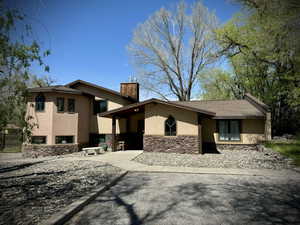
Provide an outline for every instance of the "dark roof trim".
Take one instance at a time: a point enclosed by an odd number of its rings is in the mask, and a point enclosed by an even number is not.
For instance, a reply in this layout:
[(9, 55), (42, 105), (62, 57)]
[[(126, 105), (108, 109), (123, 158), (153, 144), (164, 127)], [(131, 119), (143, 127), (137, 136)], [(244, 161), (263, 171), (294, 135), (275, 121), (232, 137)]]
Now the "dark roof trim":
[(102, 91), (104, 91), (108, 93), (112, 94), (125, 99), (132, 102), (135, 102), (135, 100), (134, 100), (128, 96), (124, 96), (122, 95), (118, 92), (101, 86), (88, 82), (84, 81), (79, 79), (80, 80), (76, 80), (65, 85), (66, 87), (70, 87), (74, 86), (78, 84), (83, 84), (88, 86), (93, 87)]
[(71, 88), (64, 88), (66, 89), (62, 88), (53, 86), (52, 88), (51, 86), (49, 87), (32, 88), (28, 88), (29, 93), (34, 93), (47, 92), (64, 93), (71, 94), (75, 94), (79, 95), (83, 94), (83, 92), (75, 89), (72, 90)]
[(244, 96), (245, 101), (246, 100), (260, 111), (265, 114), (266, 113), (270, 111), (269, 107), (264, 103), (255, 97), (248, 93), (247, 92)]
[(199, 109), (193, 107), (185, 106), (170, 102), (164, 101), (158, 99), (152, 98), (153, 99), (146, 100), (142, 102), (131, 104), (127, 106), (122, 107), (117, 109), (111, 110), (100, 114), (100, 116), (106, 117), (110, 117), (120, 112), (128, 110), (134, 108), (146, 105), (147, 104), (154, 103), (166, 105), (171, 106), (178, 108), (184, 109), (190, 111), (196, 112), (207, 115), (211, 116), (215, 116), (216, 114), (213, 112), (208, 111)]
[(216, 116), (211, 119), (214, 119), (218, 120), (225, 119), (265, 119), (265, 116), (254, 116), (248, 115), (250, 116)]

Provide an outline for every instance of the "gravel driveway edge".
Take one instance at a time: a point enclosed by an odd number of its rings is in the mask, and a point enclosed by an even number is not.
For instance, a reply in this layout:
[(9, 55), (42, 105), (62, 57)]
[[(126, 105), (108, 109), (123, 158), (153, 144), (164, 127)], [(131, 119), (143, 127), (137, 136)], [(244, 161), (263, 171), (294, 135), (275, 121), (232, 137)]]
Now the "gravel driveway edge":
[(54, 214), (49, 218), (41, 223), (39, 224), (44, 225), (61, 225), (68, 221), (68, 220), (81, 210), (81, 209), (92, 201), (99, 195), (107, 190), (111, 187), (118, 183), (128, 172), (127, 170), (120, 175), (114, 179), (108, 184), (103, 187), (96, 189), (86, 196), (84, 196), (74, 202), (68, 206), (64, 208), (59, 212)]

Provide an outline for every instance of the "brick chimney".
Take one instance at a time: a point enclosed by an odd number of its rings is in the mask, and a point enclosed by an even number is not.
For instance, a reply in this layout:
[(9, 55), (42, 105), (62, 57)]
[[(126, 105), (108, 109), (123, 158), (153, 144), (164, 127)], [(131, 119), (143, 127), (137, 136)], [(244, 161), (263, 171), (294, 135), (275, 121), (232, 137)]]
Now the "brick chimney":
[(120, 91), (121, 95), (132, 98), (134, 100), (137, 102), (139, 101), (139, 83), (135, 82), (129, 82), (127, 83), (121, 83), (120, 86)]

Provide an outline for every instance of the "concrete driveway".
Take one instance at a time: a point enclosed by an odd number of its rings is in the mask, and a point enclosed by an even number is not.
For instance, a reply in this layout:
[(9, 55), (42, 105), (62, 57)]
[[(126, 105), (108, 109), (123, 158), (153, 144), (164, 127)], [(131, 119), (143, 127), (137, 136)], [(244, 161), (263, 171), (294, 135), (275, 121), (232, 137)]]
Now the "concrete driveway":
[(91, 224), (132, 225), (144, 224), (159, 225), (220, 224), (224, 225), (229, 224), (260, 224), (264, 225), (273, 224), (300, 224), (300, 176), (294, 176), (290, 177), (233, 175), (199, 174), (167, 173), (147, 173), (131, 172), (126, 176), (116, 185), (100, 196), (71, 219), (67, 224), (76, 224), (87, 225)]

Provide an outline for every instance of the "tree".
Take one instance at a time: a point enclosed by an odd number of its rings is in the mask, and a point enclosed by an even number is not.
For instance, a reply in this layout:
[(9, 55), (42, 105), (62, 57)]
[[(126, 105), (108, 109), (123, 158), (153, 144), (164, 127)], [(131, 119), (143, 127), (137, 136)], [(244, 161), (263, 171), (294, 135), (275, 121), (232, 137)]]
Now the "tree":
[(148, 19), (143, 23), (138, 26), (134, 32), (133, 38), (128, 48), (139, 75), (138, 79), (143, 87), (147, 90), (154, 93), (162, 98), (166, 100), (174, 96), (180, 100), (190, 100), (194, 86), (197, 81), (197, 75), (216, 60), (216, 53), (217, 47), (213, 39), (213, 32), (217, 25), (217, 20), (215, 14), (211, 12), (199, 2), (194, 3), (189, 8), (184, 2), (180, 2), (173, 11), (162, 8), (156, 12)]
[(199, 76), (200, 90), (201, 90), (200, 95), (200, 99), (209, 100), (235, 99), (236, 96), (239, 96), (238, 89), (237, 89), (233, 79), (233, 75), (230, 73), (226, 71), (216, 68), (215, 69), (207, 70), (203, 71)]
[(29, 79), (29, 81), (28, 86), (31, 87), (45, 87), (50, 86), (56, 83), (56, 79), (55, 79), (49, 75), (39, 76), (39, 77), (35, 75), (31, 75)]
[[(231, 63), (235, 75), (234, 77), (235, 83), (238, 87), (241, 95), (246, 92), (250, 92), (261, 99), (270, 106), (272, 114), (273, 132), (275, 135), (287, 132), (296, 132), (300, 124), (300, 79), (299, 66), (300, 62), (298, 40), (297, 38), (293, 38), (296, 31), (291, 32), (289, 28), (294, 17), (294, 9), (289, 12), (285, 9), (281, 10), (280, 6), (285, 5), (284, 1), (243, 0), (239, 1), (245, 3), (247, 13), (243, 15), (240, 14), (236, 16), (216, 32), (216, 37), (222, 48), (221, 54), (226, 55)], [(298, 13), (300, 8), (295, 8)]]
[(24, 24), (26, 16), (17, 10), (5, 7), (4, 2), (0, 0), (0, 115), (0, 132), (10, 121), (21, 127), (25, 127), (26, 133), (30, 127), (25, 118), (26, 107), (25, 107), (27, 92), (27, 84), (29, 77), (28, 70), (33, 62), (37, 62), (44, 67), (46, 71), (49, 71), (49, 67), (43, 63), (43, 57), (51, 54), (48, 50), (42, 53), (38, 44), (34, 41), (25, 40), (24, 36), (27, 34), (30, 38), (31, 30), (29, 25), (24, 25), (26, 30), (25, 34), (21, 33), (19, 29), (22, 23)]

